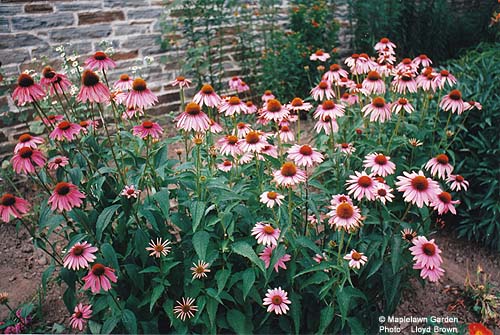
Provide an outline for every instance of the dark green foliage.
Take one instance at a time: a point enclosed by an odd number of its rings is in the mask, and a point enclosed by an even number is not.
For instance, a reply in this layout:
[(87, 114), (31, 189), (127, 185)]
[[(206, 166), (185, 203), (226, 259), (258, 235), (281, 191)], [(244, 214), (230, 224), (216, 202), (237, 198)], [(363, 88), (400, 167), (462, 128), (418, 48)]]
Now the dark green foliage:
[(465, 9), (464, 2), (440, 0), (407, 1), (389, 0), (369, 0), (361, 1), (351, 0), (349, 2), (351, 9), (355, 38), (353, 44), (354, 51), (365, 52), (372, 49), (373, 45), (382, 37), (387, 37), (397, 45), (397, 53), (402, 57), (414, 57), (425, 52), (433, 61), (440, 61), (455, 57), (460, 50), (477, 44), (481, 41), (490, 40), (494, 37), (488, 33), (489, 18), (493, 10), (494, 2), (476, 0), (468, 1)]
[(460, 89), (465, 99), (479, 101), (484, 108), (480, 111), (475, 109), (470, 111), (464, 125), (457, 130), (458, 134), (456, 141), (451, 146), (456, 155), (456, 163), (461, 165), (460, 170), (465, 178), (470, 184), (470, 188), (466, 193), (462, 193), (462, 200), (467, 207), (467, 211), (459, 211), (459, 216), (456, 223), (459, 235), (481, 242), (500, 251), (500, 137), (497, 123), (500, 117), (500, 98), (498, 94), (500, 90), (500, 66), (500, 43), (495, 44), (481, 44), (475, 49), (449, 64), (450, 71), (457, 77)]

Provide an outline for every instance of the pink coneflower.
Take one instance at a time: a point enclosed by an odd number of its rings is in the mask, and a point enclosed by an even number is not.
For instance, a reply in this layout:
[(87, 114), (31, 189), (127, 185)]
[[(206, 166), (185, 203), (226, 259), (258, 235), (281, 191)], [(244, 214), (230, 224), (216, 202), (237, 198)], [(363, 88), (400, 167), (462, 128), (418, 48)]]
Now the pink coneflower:
[(171, 243), (170, 241), (166, 239), (166, 240), (162, 242), (162, 238), (157, 238), (155, 244), (154, 240), (150, 240), (149, 245), (150, 246), (145, 248), (145, 249), (150, 252), (149, 256), (153, 256), (157, 258), (160, 258), (163, 254), (163, 256), (167, 256), (171, 249), (170, 245)]
[(142, 109), (130, 108), (126, 108), (124, 112), (122, 114), (122, 119), (127, 120), (132, 119), (136, 117), (142, 116), (144, 115), (144, 111)]
[(210, 120), (208, 116), (201, 110), (200, 106), (195, 102), (191, 102), (186, 105), (185, 110), (177, 119), (177, 127), (187, 131), (195, 130), (194, 131), (202, 133), (207, 131), (210, 127)]
[(41, 100), (45, 95), (43, 88), (39, 84), (35, 83), (33, 79), (30, 75), (26, 73), (22, 73), (18, 78), (17, 86), (14, 90), (12, 94), (12, 98), (17, 101), (17, 105), (21, 106), (28, 102), (32, 102)]
[(228, 172), (232, 169), (233, 165), (233, 163), (229, 160), (225, 159), (222, 163), (217, 164), (217, 168), (222, 171), (224, 172)]
[(334, 133), (338, 132), (338, 125), (336, 120), (327, 115), (320, 117), (316, 124), (315, 123), (314, 130), (319, 134), (322, 130), (324, 131), (326, 135), (331, 135), (329, 134), (333, 131)]
[(444, 179), (449, 175), (450, 175), (453, 170), (453, 166), (449, 163), (449, 159), (447, 155), (445, 154), (440, 154), (435, 157), (431, 159), (426, 163), (425, 168), (425, 169), (430, 170), (432, 176), (438, 175), (438, 178)]
[(48, 168), (51, 170), (56, 170), (69, 164), (69, 160), (67, 157), (63, 156), (57, 156), (53, 158), (48, 162)]
[(427, 277), (430, 282), (436, 282), (443, 276), (445, 271), (440, 267), (429, 268), (427, 267), (422, 266), (417, 263), (418, 264), (414, 264), (413, 269), (421, 270), (420, 275), (422, 279), (427, 279)]
[(268, 289), (265, 297), (263, 300), (263, 305), (267, 306), (267, 312), (272, 313), (270, 312), (275, 312), (276, 315), (286, 314), (289, 309), (288, 305), (292, 302), (288, 299), (287, 292), (278, 287), (274, 289)]
[(241, 81), (241, 80), (238, 76), (234, 76), (229, 80), (228, 84), (230, 89), (233, 90), (237, 90), (238, 87)]
[(378, 67), (375, 68), (378, 70), (381, 75), (386, 77), (393, 73), (394, 68), (393, 64), (395, 63), (396, 59), (395, 54), (386, 52), (382, 52), (378, 54), (377, 63), (378, 61)]
[(363, 253), (357, 252), (355, 249), (351, 250), (349, 254), (348, 254), (343, 257), (344, 259), (349, 261), (349, 267), (351, 268), (355, 268), (360, 269), (360, 267), (366, 263), (368, 259), (367, 258)]
[(345, 106), (344, 106), (340, 104), (336, 104), (331, 100), (325, 100), (322, 104), (318, 106), (313, 115), (314, 118), (323, 118), (327, 116), (333, 119), (335, 119), (344, 115), (345, 111)]
[(68, 90), (72, 85), (71, 81), (70, 81), (65, 74), (60, 73), (56, 73), (54, 69), (50, 66), (46, 66), (42, 71), (42, 77), (40, 83), (44, 88), (49, 90), (49, 94), (52, 96), (56, 94), (61, 94)]
[(370, 168), (372, 173), (379, 176), (386, 177), (386, 176), (394, 173), (396, 167), (394, 163), (390, 161), (390, 157), (385, 155), (376, 153), (373, 153), (366, 156), (363, 162), (363, 166), (366, 168)]
[(406, 241), (411, 243), (413, 240), (417, 235), (417, 233), (411, 229), (409, 228), (405, 228), (401, 231), (401, 235), (402, 239)]
[(452, 200), (451, 194), (447, 192), (443, 191), (443, 192), (439, 193), (436, 198), (432, 201), (431, 205), (438, 213), (440, 215), (447, 213), (448, 211), (452, 213), (452, 214), (456, 214), (456, 210), (454, 206), (454, 205), (459, 204), (460, 204), (460, 200)]
[(405, 72), (403, 73), (399, 73), (396, 75), (391, 83), (394, 91), (400, 94), (405, 94), (407, 91), (411, 93), (416, 93), (417, 91), (417, 84), (414, 78), (411, 74)]
[(316, 255), (312, 257), (313, 260), (319, 264), (320, 264), (325, 261), (327, 261), (327, 257), (326, 257), (325, 253), (320, 254), (322, 255), (318, 254), (314, 254)]
[(30, 205), (27, 201), (21, 198), (8, 193), (4, 193), (0, 199), (0, 216), (3, 222), (8, 223), (10, 220), (10, 216), (13, 216), (15, 218), (20, 218), (29, 211)]
[(327, 72), (323, 74), (322, 79), (323, 80), (329, 81), (331, 83), (337, 82), (338, 81), (342, 78), (346, 78), (348, 77), (348, 73), (346, 70), (342, 69), (340, 65), (338, 64), (332, 64)]
[(64, 116), (62, 115), (48, 115), (47, 118), (43, 118), (42, 121), (46, 126), (54, 125), (55, 124), (64, 119)]
[(420, 54), (420, 55), (416, 57), (411, 61), (416, 65), (418, 66), (423, 65), (421, 66), (425, 68), (428, 67), (432, 65), (432, 61), (428, 56), (424, 54)]
[(36, 149), (33, 149), (29, 147), (23, 147), (16, 152), (12, 158), (11, 161), (13, 168), (16, 173), (22, 173), (27, 174), (35, 172), (35, 168), (45, 166), (46, 158), (42, 152)]
[(136, 189), (135, 185), (126, 185), (120, 194), (120, 195), (124, 196), (128, 199), (133, 198), (137, 199), (141, 191), (137, 189)]
[(268, 99), (264, 104), (261, 114), (266, 120), (271, 121), (279, 122), (284, 119), (288, 117), (289, 113), (289, 110), (284, 107), (278, 100), (274, 99)]
[(321, 163), (324, 159), (323, 155), (314, 148), (308, 145), (300, 145), (296, 144), (287, 151), (288, 155), (288, 159), (294, 160), (295, 164), (302, 167), (312, 167), (316, 163)]
[(360, 93), (365, 96), (367, 96), (370, 94), (368, 90), (365, 88), (364, 88), (363, 84), (358, 84), (354, 82), (353, 82), (348, 86), (349, 90), (349, 93), (359, 95)]
[(330, 201), (331, 207), (332, 209), (336, 207), (338, 205), (344, 202), (346, 202), (352, 205), (353, 205), (352, 199), (348, 196), (350, 195), (341, 194), (338, 194), (331, 197), (333, 198)]
[(387, 38), (385, 37), (383, 38), (381, 38), (380, 41), (375, 44), (374, 48), (375, 50), (380, 52), (384, 51), (385, 52), (389, 52), (393, 53), (395, 48), (396, 48), (396, 45)]
[(32, 149), (36, 149), (38, 145), (43, 143), (45, 142), (43, 138), (35, 136), (33, 136), (27, 133), (26, 133), (19, 136), (18, 141), (14, 149), (14, 153), (17, 153), (20, 149), (24, 147), (28, 147)]
[(254, 105), (252, 101), (248, 100), (247, 102), (246, 100), (247, 109), (246, 113), (248, 114), (252, 114), (256, 113), (258, 109), (257, 106)]
[(74, 207), (80, 207), (85, 197), (85, 195), (80, 192), (76, 186), (70, 183), (64, 182), (59, 182), (55, 187), (53, 192), (48, 201), (48, 204), (51, 204), (51, 209), (53, 210), (57, 209), (60, 213), (64, 210), (69, 211)]
[(452, 113), (458, 112), (459, 116), (465, 109), (464, 101), (462, 99), (462, 95), (460, 91), (458, 90), (452, 90), (449, 94), (444, 96), (441, 101), (439, 105), (444, 111), (449, 111), (450, 109)]
[(278, 154), (276, 146), (272, 145), (267, 145), (261, 149), (259, 157), (259, 160), (264, 160), (266, 159), (261, 156), (263, 155), (267, 155), (274, 158), (278, 158)]
[(301, 98), (297, 97), (296, 97), (289, 103), (291, 104), (287, 104), (286, 107), (288, 110), (297, 112), (300, 111), (309, 111), (311, 108), (312, 110), (313, 105), (307, 102), (304, 102)]
[(376, 189), (375, 198), (380, 201), (385, 205), (386, 201), (391, 202), (393, 201), (394, 195), (392, 194), (393, 190), (393, 189), (388, 186), (387, 184), (378, 182)]
[(476, 109), (480, 111), (481, 109), (482, 111), (482, 105), (478, 102), (471, 100), (472, 101), (464, 102), (464, 111), (471, 110), (475, 108)]
[(348, 202), (341, 202), (332, 208), (332, 210), (326, 214), (331, 217), (328, 221), (331, 227), (335, 226), (338, 230), (343, 229), (347, 231), (359, 227), (360, 223), (362, 219), (359, 208), (355, 206)]
[(133, 81), (131, 90), (127, 94), (125, 101), (125, 105), (129, 108), (136, 108), (142, 109), (153, 106), (154, 104), (158, 102), (158, 98), (151, 91), (147, 86), (146, 82), (141, 78), (135, 78)]
[(83, 289), (85, 290), (90, 288), (93, 293), (99, 293), (102, 287), (103, 291), (108, 291), (111, 289), (111, 285), (110, 281), (116, 283), (117, 279), (113, 269), (105, 266), (99, 263), (95, 263), (91, 268), (86, 276), (82, 278), (85, 283)]
[(407, 74), (413, 77), (417, 72), (418, 71), (418, 67), (415, 63), (414, 64), (410, 58), (403, 58), (401, 61), (395, 68), (396, 71), (401, 74)]
[(193, 101), (201, 106), (205, 105), (209, 107), (217, 107), (221, 102), (222, 101), (219, 95), (216, 94), (212, 86), (208, 84), (204, 84), (199, 92), (195, 94), (194, 98), (193, 96)]
[(241, 150), (238, 144), (239, 138), (233, 135), (227, 135), (217, 141), (217, 145), (218, 145), (220, 149), (220, 153), (223, 155), (230, 155), (234, 157), (235, 157), (240, 154), (241, 154)]
[(54, 129), (50, 134), (49, 136), (51, 139), (55, 139), (59, 141), (67, 140), (72, 142), (82, 129), (82, 128), (79, 124), (73, 123), (66, 121), (61, 121)]
[(391, 105), (391, 111), (396, 114), (403, 110), (410, 114), (414, 111), (414, 107), (410, 104), (406, 98), (399, 98), (398, 100)]
[(117, 90), (124, 91), (126, 92), (127, 91), (132, 89), (133, 82), (134, 80), (127, 74), (121, 74), (118, 80), (114, 82), (113, 88)]
[(80, 121), (79, 124), (82, 128), (82, 132), (85, 134), (87, 134), (89, 129), (94, 128), (92, 129), (97, 129), (99, 126), (99, 121), (97, 120), (82, 120), (84, 121)]
[(241, 80), (239, 84), (236, 88), (236, 91), (239, 93), (246, 92), (244, 91), (249, 91), (250, 89), (250, 88), (246, 82), (242, 81)]
[(356, 151), (356, 149), (352, 143), (348, 143), (344, 142), (336, 145), (342, 153), (349, 155), (350, 155)]
[(84, 103), (88, 101), (88, 102), (92, 102), (101, 103), (109, 101), (110, 97), (110, 92), (107, 86), (100, 82), (100, 78), (97, 74), (90, 70), (85, 70), (82, 75), (82, 83), (80, 91), (76, 99), (80, 102)]
[(225, 113), (225, 116), (231, 116), (235, 114), (246, 113), (247, 108), (246, 104), (242, 101), (236, 96), (232, 96), (230, 99), (221, 103), (218, 108), (220, 113)]
[[(269, 268), (271, 260), (273, 250), (277, 247), (275, 246), (268, 246), (259, 254), (259, 258), (263, 260), (265, 264), (266, 269)], [(286, 270), (287, 268), (285, 264), (285, 262), (290, 261), (292, 257), (288, 254), (284, 254), (283, 256), (278, 259), (274, 265), (274, 269), (277, 273), (279, 271), (279, 267)]]
[(169, 86), (179, 86), (179, 88), (189, 88), (192, 82), (184, 77), (185, 76), (177, 76), (176, 79), (168, 83)]
[(194, 312), (198, 311), (198, 306), (194, 305), (195, 301), (193, 298), (186, 298), (182, 297), (182, 302), (178, 301), (176, 301), (177, 305), (175, 306), (173, 310), (174, 314), (178, 314), (175, 316), (183, 321), (187, 318), (185, 317), (190, 318), (194, 316)]
[(322, 80), (317, 86), (312, 89), (310, 93), (315, 101), (322, 101), (326, 98), (327, 99), (332, 99), (336, 96), (334, 92), (329, 81)]
[(433, 239), (429, 241), (426, 237), (422, 236), (418, 236), (411, 242), (415, 245), (409, 248), (409, 249), (414, 257), (413, 258), (417, 265), (422, 267), (431, 268), (429, 269), (440, 267), (442, 263), (442, 259), (440, 255), (441, 251), (435, 243)]
[(348, 57), (346, 58), (344, 62), (349, 67), (352, 74), (361, 74), (368, 73), (371, 69), (372, 65), (368, 55), (363, 53), (364, 54), (359, 54), (355, 53)]
[(143, 139), (147, 138), (149, 136), (154, 139), (159, 139), (163, 133), (163, 129), (158, 123), (147, 120), (148, 121), (144, 121), (141, 125), (135, 126), (133, 128), (133, 134)]
[(417, 87), (421, 88), (425, 91), (430, 92), (428, 91), (435, 92), (437, 91), (438, 85), (437, 81), (435, 79), (437, 75), (438, 74), (434, 72), (432, 67), (426, 67), (422, 72), (416, 79)]
[(330, 58), (330, 55), (322, 50), (319, 49), (314, 53), (310, 55), (309, 59), (312, 61), (317, 61), (326, 62), (326, 60)]
[(446, 84), (447, 84), (451, 87), (456, 84), (457, 80), (449, 71), (445, 70), (441, 70), (435, 79), (438, 87), (440, 88), (438, 89), (443, 89)]
[(399, 192), (404, 192), (403, 197), (405, 201), (415, 204), (420, 208), (422, 208), (424, 204), (429, 205), (432, 201), (441, 191), (437, 182), (429, 178), (426, 178), (421, 170), (418, 174), (414, 172), (411, 173), (403, 172), (404, 176), (397, 176), (398, 181), (395, 183)]
[(209, 263), (207, 263), (201, 260), (199, 260), (197, 264), (193, 263), (194, 266), (189, 269), (193, 272), (192, 273), (193, 279), (200, 279), (205, 277), (206, 278), (207, 276), (206, 272), (207, 273), (211, 271), (211, 270), (207, 268), (209, 267)]
[(94, 254), (99, 250), (87, 242), (85, 241), (75, 243), (66, 254), (64, 258), (64, 262), (63, 266), (69, 269), (76, 270), (87, 268), (89, 264), (93, 262), (97, 258)]
[(242, 151), (247, 152), (255, 152), (259, 153), (265, 146), (269, 145), (264, 134), (259, 131), (252, 130), (246, 135), (244, 139), (238, 140), (238, 145)]
[(353, 197), (358, 200), (360, 200), (364, 197), (371, 201), (375, 199), (376, 189), (378, 182), (373, 178), (373, 174), (366, 174), (366, 172), (361, 172), (355, 171), (355, 175), (350, 175), (349, 177), (350, 179), (346, 181), (347, 190), (349, 195), (353, 194)]
[(255, 226), (252, 229), (251, 235), (255, 235), (258, 244), (262, 244), (265, 246), (276, 246), (278, 243), (278, 239), (280, 235), (280, 229), (276, 228), (273, 228), (270, 224), (262, 222), (257, 222)]
[(221, 125), (213, 120), (214, 119), (209, 119), (209, 131), (214, 134), (217, 134), (223, 131), (223, 129)]
[(363, 88), (367, 90), (369, 94), (385, 94), (386, 91), (385, 84), (380, 75), (377, 71), (370, 71), (367, 75), (362, 84)]
[(277, 134), (282, 142), (285, 143), (292, 142), (296, 139), (295, 138), (293, 133), (288, 126), (282, 126), (278, 132), (278, 134)]
[(390, 104), (386, 102), (384, 98), (380, 97), (373, 98), (371, 103), (367, 105), (362, 108), (362, 112), (363, 112), (365, 117), (370, 115), (370, 121), (373, 122), (378, 121), (382, 122), (388, 121), (391, 117)]
[(260, 202), (264, 204), (269, 208), (273, 208), (275, 204), (280, 207), (282, 203), (282, 201), (285, 197), (282, 195), (274, 191), (265, 191), (267, 192), (263, 192), (260, 196)]
[(306, 181), (306, 173), (302, 170), (297, 168), (293, 162), (285, 162), (279, 170), (274, 171), (273, 176), (274, 176), (273, 181), (280, 185), (287, 187), (295, 185)]
[(90, 319), (92, 315), (92, 312), (91, 305), (84, 305), (80, 302), (79, 304), (75, 306), (74, 311), (70, 319), (69, 324), (73, 329), (78, 329), (79, 331), (83, 331), (86, 323), (88, 319)]
[(459, 175), (455, 175), (449, 174), (448, 179), (447, 177), (446, 182), (450, 184), (450, 189), (453, 191), (461, 191), (463, 188), (465, 192), (466, 191), (467, 191), (469, 184), (469, 182), (465, 180), (463, 176)]
[(97, 51), (94, 55), (88, 58), (84, 63), (86, 67), (87, 68), (91, 70), (101, 70), (101, 71), (115, 68), (116, 67), (116, 63), (109, 57), (103, 52), (99, 51)]
[(264, 102), (266, 102), (271, 99), (275, 99), (275, 97), (272, 92), (271, 90), (266, 90), (262, 96), (261, 99)]
[[(254, 158), (254, 154), (249, 152), (245, 152), (240, 158), (239, 157), (238, 164), (242, 165), (250, 163)], [(262, 161), (261, 157), (258, 157), (260, 161), (261, 159)]]

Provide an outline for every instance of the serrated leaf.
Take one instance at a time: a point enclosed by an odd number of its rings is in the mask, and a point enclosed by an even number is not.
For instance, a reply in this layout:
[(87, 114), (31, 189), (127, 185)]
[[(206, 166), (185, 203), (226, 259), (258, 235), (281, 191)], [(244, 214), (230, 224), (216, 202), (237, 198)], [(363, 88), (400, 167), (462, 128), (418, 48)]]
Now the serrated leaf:
[(291, 292), (290, 296), (290, 300), (294, 303), (290, 306), (290, 313), (292, 317), (294, 325), (295, 334), (298, 335), (300, 332), (301, 317), (302, 313), (301, 299), (301, 295), (298, 294), (294, 292)]
[(157, 266), (150, 266), (144, 269), (139, 272), (140, 274), (149, 273), (158, 273), (160, 272), (160, 268)]
[(326, 306), (321, 310), (320, 315), (320, 323), (319, 328), (316, 334), (323, 334), (327, 328), (331, 323), (333, 321), (334, 315), (334, 308), (331, 306)]
[(217, 285), (218, 289), (218, 294), (220, 294), (224, 288), (230, 275), (231, 275), (231, 271), (227, 269), (223, 269), (225, 270), (221, 270), (217, 271), (216, 278)]
[(244, 314), (239, 311), (235, 309), (232, 309), (228, 311), (227, 316), (227, 321), (230, 327), (238, 334), (251, 334), (253, 331), (253, 326), (252, 322), (249, 321)]
[(118, 262), (116, 253), (113, 247), (108, 243), (105, 243), (101, 245), (101, 251), (103, 255), (106, 262), (108, 262), (112, 266), (115, 271), (119, 271), (119, 264)]
[(195, 200), (193, 200), (189, 206), (192, 219), (192, 229), (194, 233), (197, 229), (204, 215), (206, 203), (201, 201)]
[(103, 233), (106, 228), (112, 220), (113, 216), (117, 210), (122, 205), (116, 204), (110, 206), (106, 208), (100, 213), (96, 223), (96, 237), (98, 241), (100, 241)]
[(94, 321), (93, 320), (89, 320), (88, 325), (91, 333), (94, 334), (100, 334), (101, 332), (102, 324)]
[(253, 268), (248, 268), (248, 269), (244, 271), (242, 276), (243, 280), (242, 293), (243, 291), (243, 299), (245, 300), (252, 287), (255, 282), (255, 272)]
[(304, 236), (301, 236), (297, 238), (294, 241), (303, 247), (305, 247), (309, 249), (318, 254), (320, 254), (322, 253), (319, 247), (315, 244), (308, 238)]
[(111, 316), (106, 319), (101, 329), (101, 333), (104, 334), (110, 334), (115, 328), (119, 321), (119, 318)]
[(237, 242), (232, 245), (233, 252), (234, 252), (248, 259), (254, 264), (265, 274), (265, 270), (263, 260), (259, 259), (257, 255), (250, 245), (246, 242), (242, 241), (238, 242)]
[(399, 265), (402, 253), (401, 247), (401, 243), (402, 239), (398, 236), (394, 236), (392, 241), (391, 250), (391, 262), (393, 274), (399, 271)]
[(155, 200), (163, 215), (165, 219), (169, 219), (170, 202), (169, 197), (169, 193), (168, 189), (164, 188), (158, 192), (153, 195), (153, 199)]
[(205, 231), (199, 231), (194, 234), (192, 239), (193, 245), (194, 248), (197, 255), (200, 260), (206, 260), (206, 253), (210, 237), (209, 233)]

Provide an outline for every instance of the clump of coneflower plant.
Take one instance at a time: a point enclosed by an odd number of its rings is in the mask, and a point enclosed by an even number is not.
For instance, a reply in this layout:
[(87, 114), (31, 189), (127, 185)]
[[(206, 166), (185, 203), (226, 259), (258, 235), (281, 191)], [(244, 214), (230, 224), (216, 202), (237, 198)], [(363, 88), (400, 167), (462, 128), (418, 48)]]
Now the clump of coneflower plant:
[[(207, 83), (198, 83), (199, 90), (192, 98), (183, 91), (193, 83), (181, 75), (168, 84), (179, 89), (182, 110), (172, 124), (164, 124), (148, 115), (148, 109), (159, 101), (144, 79), (127, 73), (111, 79), (106, 72), (116, 64), (105, 52), (97, 52), (72, 74), (45, 67), (40, 82), (27, 73), (21, 74), (12, 96), (16, 103), (33, 109), (43, 133), (21, 135), (10, 162), (13, 170), (37, 185), (41, 196), (32, 200), (5, 190), (0, 199), (0, 216), (3, 223), (18, 220), (32, 236), (36, 244), (51, 256), (52, 266), (67, 285), (63, 298), (68, 309), (69, 331), (137, 333), (182, 332), (217, 333), (265, 333), (368, 332), (379, 327), (374, 316), (394, 311), (402, 287), (411, 275), (437, 283), (446, 271), (445, 248), (440, 248), (432, 237), (435, 219), (455, 214), (461, 208), (455, 194), (467, 191), (470, 182), (462, 177), (449, 147), (458, 122), (481, 105), (470, 105), (455, 87), (456, 79), (445, 69), (433, 69), (431, 60), (423, 57), (396, 61), (396, 46), (384, 37), (375, 47), (377, 58), (361, 52), (345, 59), (345, 65), (330, 62), (322, 50), (306, 56), (327, 70), (315, 79), (309, 92), (293, 92), (293, 101), (282, 101), (269, 90), (256, 100), (249, 100), (244, 78), (232, 77), (223, 98)], [(299, 113), (309, 113), (315, 124), (308, 129), (300, 126)], [(179, 143), (171, 154), (172, 143)]]

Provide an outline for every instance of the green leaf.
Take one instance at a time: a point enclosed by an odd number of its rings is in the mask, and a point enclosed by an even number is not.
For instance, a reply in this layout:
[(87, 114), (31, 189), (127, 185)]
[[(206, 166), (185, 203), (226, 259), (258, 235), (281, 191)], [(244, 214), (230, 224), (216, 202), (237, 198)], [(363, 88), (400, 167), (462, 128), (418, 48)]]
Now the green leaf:
[(401, 243), (402, 239), (398, 236), (394, 236), (392, 241), (391, 252), (391, 261), (392, 269), (393, 273), (397, 273), (399, 270), (399, 266), (402, 253), (401, 247)]
[(120, 319), (116, 317), (112, 316), (107, 318), (102, 327), (101, 332), (103, 334), (109, 334), (114, 330)]
[(366, 334), (367, 332), (367, 328), (366, 330), (360, 321), (357, 317), (350, 317), (348, 318), (347, 319), (347, 324), (349, 325), (351, 332), (351, 334)]
[(164, 291), (165, 287), (162, 285), (158, 285), (153, 288), (153, 291), (151, 295), (150, 306), (150, 312), (151, 312), (157, 300), (160, 298)]
[(124, 309), (122, 315), (122, 322), (125, 328), (129, 334), (137, 334), (137, 320), (135, 314), (130, 310), (128, 309)]
[[(326, 306), (321, 310), (320, 315), (320, 323), (319, 328), (317, 332), (317, 334), (323, 334), (327, 328), (331, 323), (333, 321), (334, 315), (334, 310), (333, 306)], [(339, 303), (340, 305), (340, 300)]]
[(167, 188), (163, 188), (158, 192), (153, 195), (153, 199), (155, 200), (163, 215), (165, 219), (168, 219), (169, 217), (170, 204), (169, 197), (169, 192)]
[(195, 200), (193, 201), (192, 201), (189, 207), (190, 207), (190, 211), (192, 218), (192, 226), (193, 232), (195, 232), (201, 222), (202, 219), (204, 215), (205, 207), (206, 206), (205, 202)]
[(311, 239), (305, 237), (305, 236), (301, 236), (295, 239), (295, 241), (301, 246), (309, 249), (318, 254), (320, 254), (322, 253), (320, 249), (315, 243), (311, 241)]
[(96, 225), (96, 237), (98, 241), (100, 241), (103, 233), (106, 228), (109, 224), (111, 222), (112, 218), (116, 211), (121, 205), (117, 204), (108, 207), (103, 210), (100, 214), (97, 220)]
[(293, 277), (294, 279), (307, 273), (312, 272), (328, 269), (332, 268), (336, 268), (336, 267), (330, 264), (327, 263), (329, 262), (321, 262), (320, 264), (312, 266), (309, 268), (304, 270), (297, 274)]
[(291, 292), (290, 296), (290, 300), (293, 302), (290, 307), (290, 312), (293, 320), (295, 333), (297, 335), (300, 333), (301, 316), (302, 312), (301, 299), (301, 295), (298, 294), (294, 292)]
[(363, 292), (353, 287), (347, 286), (348, 287), (339, 288), (336, 295), (338, 300), (338, 303), (342, 318), (342, 325), (344, 325), (348, 315), (350, 308), (351, 301), (356, 298), (361, 299), (367, 301), (367, 299)]
[(147, 273), (158, 273), (160, 272), (160, 268), (157, 266), (150, 266), (144, 269), (139, 272), (140, 274)]
[(195, 249), (197, 255), (200, 260), (206, 260), (206, 253), (210, 237), (209, 233), (205, 231), (197, 231), (193, 236), (192, 240), (194, 249)]
[(243, 280), (243, 289), (242, 287), (243, 295), (243, 299), (246, 300), (246, 298), (251, 289), (252, 288), (255, 281), (255, 272), (253, 268), (248, 268), (248, 269), (244, 271), (242, 276)]
[(230, 327), (238, 334), (249, 334), (253, 333), (253, 325), (251, 321), (242, 313), (236, 309), (232, 309), (228, 311), (227, 316), (227, 321)]
[(217, 271), (216, 278), (217, 285), (218, 289), (218, 294), (220, 294), (224, 288), (228, 279), (231, 274), (231, 271), (227, 269), (223, 269), (225, 270), (221, 270)]
[(215, 323), (216, 315), (218, 307), (218, 301), (212, 298), (209, 298), (207, 301), (206, 307), (209, 318), (210, 323), (211, 325), (211, 329), (215, 329)]
[(250, 245), (247, 242), (241, 241), (233, 244), (232, 247), (233, 251), (238, 254), (248, 259), (258, 267), (265, 274), (264, 262), (260, 259), (259, 259), (257, 255)]
[(100, 334), (101, 332), (102, 324), (94, 321), (90, 319), (88, 323), (90, 331), (93, 334)]
[(106, 262), (109, 262), (110, 266), (111, 264), (113, 268), (116, 271), (120, 270), (119, 269), (119, 264), (117, 258), (116, 253), (113, 247), (108, 243), (105, 243), (101, 245), (101, 251), (103, 255)]

